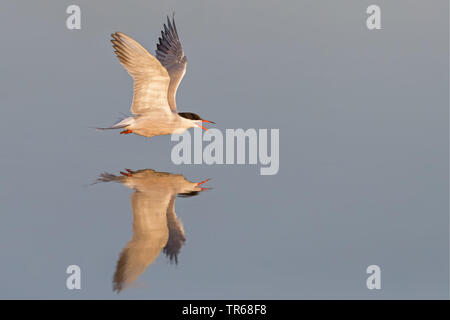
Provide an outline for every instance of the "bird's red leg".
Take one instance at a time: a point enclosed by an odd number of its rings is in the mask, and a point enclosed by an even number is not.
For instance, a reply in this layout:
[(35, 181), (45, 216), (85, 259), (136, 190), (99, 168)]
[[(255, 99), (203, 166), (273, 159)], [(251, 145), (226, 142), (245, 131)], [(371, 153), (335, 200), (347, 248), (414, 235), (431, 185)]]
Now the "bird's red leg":
[(128, 134), (132, 133), (132, 130), (126, 129), (128, 130), (125, 130), (119, 133), (122, 134)]
[(121, 174), (125, 176), (130, 177), (132, 176), (132, 174), (123, 172), (124, 171), (120, 171), (120, 175)]
[(133, 170), (129, 169), (125, 169), (128, 173), (132, 174), (135, 172)]

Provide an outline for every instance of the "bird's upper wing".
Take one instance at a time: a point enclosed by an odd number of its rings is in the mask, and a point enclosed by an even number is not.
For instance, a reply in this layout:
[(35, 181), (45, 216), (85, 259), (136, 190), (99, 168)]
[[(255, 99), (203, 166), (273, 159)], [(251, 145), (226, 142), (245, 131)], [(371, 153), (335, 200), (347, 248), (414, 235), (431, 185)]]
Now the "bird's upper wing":
[(175, 99), (177, 89), (185, 73), (186, 69), (187, 60), (184, 54), (178, 35), (174, 19), (172, 17), (172, 23), (167, 16), (167, 25), (164, 23), (164, 29), (161, 33), (161, 37), (159, 39), (159, 43), (157, 44), (156, 57), (167, 70), (170, 77), (170, 82), (167, 97), (170, 107), (173, 112), (177, 112), (176, 101), (176, 97)]
[(113, 47), (120, 62), (134, 79), (134, 93), (131, 111), (134, 114), (142, 114), (155, 109), (162, 112), (170, 113), (168, 102), (168, 93), (169, 83), (171, 80), (167, 71), (156, 58), (151, 55), (148, 51), (132, 38), (120, 32), (115, 32), (112, 36)]

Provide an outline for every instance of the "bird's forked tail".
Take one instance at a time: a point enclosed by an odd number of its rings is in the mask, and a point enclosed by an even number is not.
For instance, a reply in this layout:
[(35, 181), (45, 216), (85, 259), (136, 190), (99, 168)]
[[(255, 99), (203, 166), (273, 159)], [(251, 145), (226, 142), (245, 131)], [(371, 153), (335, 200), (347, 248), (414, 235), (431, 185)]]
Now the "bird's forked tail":
[(128, 117), (121, 120), (110, 127), (100, 127), (95, 129), (102, 130), (119, 129), (127, 127), (127, 126), (132, 125), (135, 121), (136, 120), (132, 117)]

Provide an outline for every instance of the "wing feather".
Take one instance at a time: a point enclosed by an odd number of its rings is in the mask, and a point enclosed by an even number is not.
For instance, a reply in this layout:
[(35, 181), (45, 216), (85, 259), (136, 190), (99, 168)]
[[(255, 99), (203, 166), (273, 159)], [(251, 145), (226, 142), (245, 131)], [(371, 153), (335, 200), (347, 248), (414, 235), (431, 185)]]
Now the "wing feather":
[(132, 38), (120, 32), (115, 32), (112, 36), (113, 47), (120, 62), (128, 72), (134, 78), (134, 91), (133, 100), (131, 108), (131, 112), (138, 115), (143, 114), (152, 110), (157, 110), (168, 113), (170, 112), (167, 96), (168, 96), (169, 84), (171, 80), (165, 67), (143, 47)]
[(172, 111), (177, 112), (176, 101), (176, 92), (181, 81), (184, 76), (186, 70), (187, 60), (184, 54), (178, 35), (178, 34), (173, 16), (172, 21), (167, 16), (167, 24), (163, 25), (163, 31), (161, 31), (161, 36), (157, 45), (156, 57), (166, 69), (170, 77), (170, 82), (167, 95), (168, 102)]
[(186, 240), (184, 228), (182, 223), (177, 216), (175, 212), (175, 205), (176, 195), (173, 195), (167, 208), (167, 224), (169, 232), (167, 243), (163, 250), (163, 251), (169, 259), (170, 262), (175, 262), (175, 264), (178, 264), (178, 256), (181, 248)]

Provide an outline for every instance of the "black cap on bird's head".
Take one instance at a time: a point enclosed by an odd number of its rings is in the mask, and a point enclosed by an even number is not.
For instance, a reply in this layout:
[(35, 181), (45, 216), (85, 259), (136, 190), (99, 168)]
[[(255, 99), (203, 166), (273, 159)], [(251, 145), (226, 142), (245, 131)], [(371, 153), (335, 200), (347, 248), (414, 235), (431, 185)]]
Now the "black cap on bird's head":
[[(195, 121), (201, 121), (203, 122), (215, 124), (216, 123), (208, 120), (203, 119), (198, 115), (194, 113), (188, 112), (180, 112), (182, 113), (178, 113), (178, 115), (184, 118)], [(202, 126), (200, 124), (196, 124), (200, 127), (205, 130), (208, 130)]]

